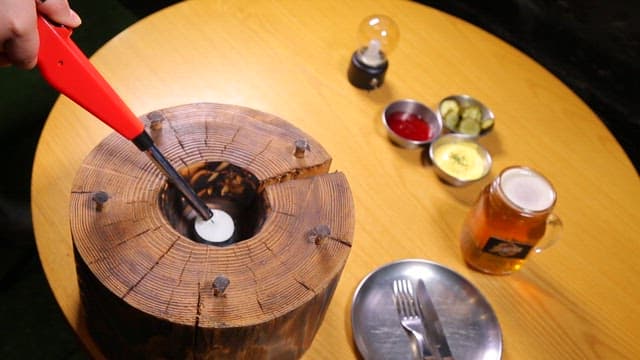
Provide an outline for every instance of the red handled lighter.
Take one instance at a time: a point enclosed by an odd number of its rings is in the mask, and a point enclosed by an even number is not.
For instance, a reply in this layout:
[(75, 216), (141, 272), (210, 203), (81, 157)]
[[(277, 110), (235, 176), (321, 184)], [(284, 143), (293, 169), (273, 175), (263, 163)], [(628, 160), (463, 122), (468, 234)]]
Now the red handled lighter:
[(102, 121), (127, 139), (132, 141), (139, 149), (147, 154), (152, 161), (173, 184), (202, 218), (206, 220), (212, 218), (212, 213), (204, 201), (197, 196), (193, 189), (168, 161), (157, 148), (149, 135), (145, 130), (143, 122), (138, 119), (71, 39), (72, 31), (66, 27), (53, 25), (41, 16), (38, 16), (38, 28), (40, 40), (40, 46), (38, 56), (38, 66), (43, 76), (53, 87)]

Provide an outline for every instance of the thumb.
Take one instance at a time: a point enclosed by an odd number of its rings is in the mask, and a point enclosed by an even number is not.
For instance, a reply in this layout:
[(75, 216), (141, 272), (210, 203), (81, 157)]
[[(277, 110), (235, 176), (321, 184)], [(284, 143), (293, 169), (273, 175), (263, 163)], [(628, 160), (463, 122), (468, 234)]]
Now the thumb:
[(81, 20), (77, 13), (70, 8), (67, 0), (35, 0), (38, 12), (45, 16), (52, 21), (73, 28), (77, 27), (81, 24)]

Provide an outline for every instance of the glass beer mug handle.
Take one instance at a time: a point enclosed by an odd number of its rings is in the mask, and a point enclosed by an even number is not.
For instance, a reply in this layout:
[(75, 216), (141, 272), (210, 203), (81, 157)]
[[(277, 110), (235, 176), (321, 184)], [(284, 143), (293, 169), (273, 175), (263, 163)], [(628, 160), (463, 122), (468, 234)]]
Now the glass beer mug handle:
[(547, 217), (546, 223), (546, 227), (545, 234), (542, 239), (535, 248), (535, 252), (539, 253), (546, 249), (550, 247), (558, 241), (560, 237), (562, 232), (563, 224), (561, 220), (558, 216), (552, 213)]

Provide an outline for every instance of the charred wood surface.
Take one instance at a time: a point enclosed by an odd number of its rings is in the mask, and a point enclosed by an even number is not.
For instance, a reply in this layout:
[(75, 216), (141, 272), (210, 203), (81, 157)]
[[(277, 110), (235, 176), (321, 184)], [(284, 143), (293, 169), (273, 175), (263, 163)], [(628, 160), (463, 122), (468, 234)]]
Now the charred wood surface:
[[(328, 173), (331, 158), (321, 145), (308, 135), (278, 117), (243, 107), (215, 104), (192, 104), (152, 112), (143, 117), (157, 146), (209, 204), (229, 211), (244, 235), (228, 246), (218, 247), (196, 241), (189, 236), (189, 217), (193, 215), (157, 169), (129, 142), (115, 134), (108, 137), (89, 154), (76, 176), (71, 195), (71, 226), (82, 298), (91, 332), (108, 357), (177, 358), (299, 358), (309, 346), (322, 320), (350, 251), (354, 227), (354, 204), (347, 180), (341, 172)], [(302, 139), (308, 144), (302, 156), (295, 146)]]

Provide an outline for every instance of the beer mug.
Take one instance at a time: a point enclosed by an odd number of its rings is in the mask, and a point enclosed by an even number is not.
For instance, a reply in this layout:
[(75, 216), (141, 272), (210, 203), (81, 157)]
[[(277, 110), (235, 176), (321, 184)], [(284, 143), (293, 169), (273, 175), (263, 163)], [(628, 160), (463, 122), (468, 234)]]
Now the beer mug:
[(488, 274), (503, 275), (509, 274), (520, 269), (530, 252), (539, 252), (552, 245), (559, 237), (562, 227), (562, 223), (559, 217), (551, 212), (556, 201), (556, 193), (550, 182), (543, 176), (530, 168), (516, 166), (504, 169), (494, 181), (483, 189), (465, 221), (461, 235), (462, 254), (467, 265), (474, 269)]

